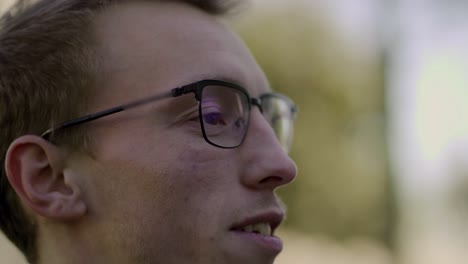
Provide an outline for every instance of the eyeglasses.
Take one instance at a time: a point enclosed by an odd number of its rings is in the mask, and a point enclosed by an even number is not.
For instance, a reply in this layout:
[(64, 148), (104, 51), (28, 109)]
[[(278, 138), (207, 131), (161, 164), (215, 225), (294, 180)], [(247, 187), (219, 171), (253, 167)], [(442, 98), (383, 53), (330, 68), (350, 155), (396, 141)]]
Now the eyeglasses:
[(40, 136), (47, 140), (56, 132), (85, 123), (113, 114), (165, 98), (176, 97), (193, 93), (198, 103), (198, 111), (201, 128), (204, 139), (210, 144), (222, 148), (235, 148), (241, 145), (247, 133), (249, 125), (250, 113), (252, 105), (257, 106), (267, 121), (273, 129), (282, 147), (288, 152), (292, 143), (294, 121), (297, 109), (292, 100), (285, 96), (277, 93), (267, 93), (262, 95), (258, 98), (252, 98), (244, 88), (234, 83), (218, 80), (203, 80), (173, 89), (168, 92), (142, 99), (67, 121), (56, 127), (47, 130)]

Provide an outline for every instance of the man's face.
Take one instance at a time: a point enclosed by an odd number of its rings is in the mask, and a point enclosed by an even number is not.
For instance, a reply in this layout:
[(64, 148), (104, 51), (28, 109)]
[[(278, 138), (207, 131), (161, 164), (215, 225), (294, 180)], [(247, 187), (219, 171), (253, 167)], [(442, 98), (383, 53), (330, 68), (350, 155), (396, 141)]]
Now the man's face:
[[(242, 145), (234, 149), (223, 149), (212, 146), (203, 139), (198, 119), (197, 102), (191, 94), (156, 102), (114, 115), (89, 124), (89, 129), (93, 142), (93, 158), (79, 156), (71, 161), (72, 167), (83, 175), (84, 194), (88, 203), (88, 217), (89, 230), (80, 234), (101, 257), (114, 256), (112, 263), (217, 263), (272, 263), (281, 248), (281, 242), (268, 235), (255, 234), (250, 228), (267, 230), (266, 225), (277, 225), (285, 213), (274, 191), (277, 187), (289, 183), (296, 175), (296, 166), (279, 145), (272, 130), (257, 108), (252, 108), (249, 130)], [(244, 86), (254, 98), (270, 90), (263, 73), (240, 40), (211, 16), (186, 5), (171, 3), (135, 2), (112, 8), (97, 18), (96, 31), (99, 41), (98, 53), (102, 58), (102, 70), (96, 83), (96, 94), (91, 102), (90, 111), (95, 111), (170, 90), (176, 87), (206, 78), (228, 80)]]

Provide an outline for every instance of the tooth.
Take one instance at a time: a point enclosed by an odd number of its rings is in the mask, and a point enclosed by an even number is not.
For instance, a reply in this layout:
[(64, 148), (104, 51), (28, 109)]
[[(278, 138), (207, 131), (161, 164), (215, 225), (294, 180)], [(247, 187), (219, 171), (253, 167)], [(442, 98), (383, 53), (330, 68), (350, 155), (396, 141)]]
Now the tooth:
[(254, 231), (255, 231), (263, 235), (270, 236), (271, 234), (271, 228), (269, 224), (267, 223), (259, 223), (255, 225), (254, 226)]
[(259, 233), (259, 234), (267, 236), (271, 236), (272, 234), (271, 227), (269, 223), (256, 223), (258, 224), (250, 225), (246, 226), (242, 228), (242, 231), (252, 233)]
[(269, 223), (267, 223), (266, 226), (265, 235), (271, 236), (272, 234), (272, 232), (271, 227)]

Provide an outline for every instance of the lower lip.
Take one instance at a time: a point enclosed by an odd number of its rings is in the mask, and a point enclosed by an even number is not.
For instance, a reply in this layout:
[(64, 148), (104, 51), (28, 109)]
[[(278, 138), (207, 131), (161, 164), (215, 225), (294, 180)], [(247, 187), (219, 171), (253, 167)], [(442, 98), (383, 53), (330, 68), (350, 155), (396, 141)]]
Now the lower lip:
[(245, 240), (249, 240), (270, 252), (275, 254), (279, 254), (282, 251), (283, 247), (283, 243), (281, 239), (277, 237), (273, 236), (267, 236), (256, 233), (237, 231), (231, 231), (234, 233), (238, 236)]

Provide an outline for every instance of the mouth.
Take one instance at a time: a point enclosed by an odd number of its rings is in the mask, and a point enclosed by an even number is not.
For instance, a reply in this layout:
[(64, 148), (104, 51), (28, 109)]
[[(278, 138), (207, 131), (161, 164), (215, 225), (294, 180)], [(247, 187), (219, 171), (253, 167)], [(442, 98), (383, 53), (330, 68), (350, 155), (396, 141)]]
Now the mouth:
[(243, 244), (251, 243), (256, 245), (270, 252), (277, 254), (282, 250), (282, 243), (281, 239), (275, 236), (275, 232), (276, 228), (280, 225), (284, 218), (284, 214), (276, 212), (271, 212), (267, 213), (261, 214), (254, 216), (245, 218), (245, 219), (233, 225), (230, 229), (235, 235), (241, 239)]
[(267, 236), (273, 236), (274, 231), (273, 233), (274, 228), (272, 227), (271, 223), (265, 222), (261, 222), (249, 225), (231, 229), (231, 230), (235, 231), (240, 232), (252, 233)]
[(271, 212), (269, 213), (261, 214), (254, 216), (246, 218), (240, 222), (233, 225), (229, 230), (240, 232), (252, 233), (267, 236), (273, 236), (276, 229), (281, 223), (285, 215), (281, 213)]

